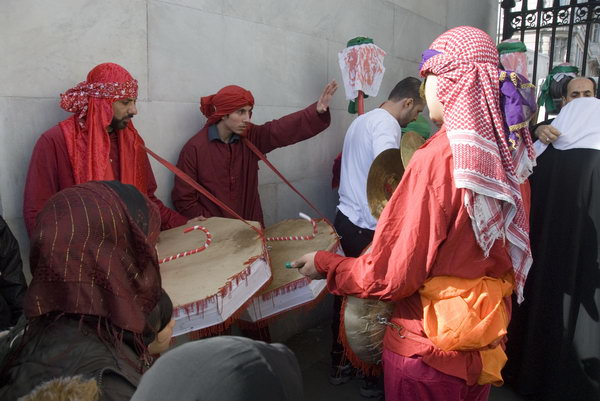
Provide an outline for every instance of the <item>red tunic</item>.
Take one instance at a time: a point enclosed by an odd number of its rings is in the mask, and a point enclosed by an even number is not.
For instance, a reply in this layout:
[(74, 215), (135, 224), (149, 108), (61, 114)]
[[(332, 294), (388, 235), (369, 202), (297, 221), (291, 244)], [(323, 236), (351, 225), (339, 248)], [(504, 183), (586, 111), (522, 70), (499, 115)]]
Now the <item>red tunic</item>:
[[(38, 140), (33, 151), (26, 180), (24, 194), (23, 211), (26, 227), (30, 234), (35, 226), (35, 220), (38, 213), (43, 207), (46, 201), (56, 193), (65, 188), (75, 185), (75, 182), (63, 132), (58, 125), (43, 133)], [(154, 194), (157, 186), (149, 161), (146, 156), (148, 190), (146, 195), (158, 206), (161, 217), (161, 229), (173, 228), (186, 223), (187, 219), (164, 205)], [(120, 168), (118, 140), (116, 135), (110, 135), (111, 142), (110, 155), (111, 163), (115, 177), (120, 177)]]
[[(394, 302), (395, 306), (392, 321), (414, 333), (424, 334), (422, 320), (423, 312), (418, 290), (428, 278), (436, 276), (452, 276), (470, 279), (486, 276), (500, 278), (513, 269), (511, 259), (503, 242), (497, 240), (486, 259), (475, 239), (468, 213), (463, 204), (464, 190), (455, 188), (453, 177), (453, 159), (445, 129), (441, 129), (413, 157), (400, 184), (379, 219), (370, 253), (357, 258), (349, 258), (325, 252), (318, 252), (315, 261), (317, 269), (327, 276), (329, 290), (335, 294), (380, 299)], [(398, 354), (409, 357), (419, 355), (425, 363), (444, 373), (464, 379), (469, 386), (476, 383), (481, 371), (481, 360), (478, 352), (445, 352), (433, 346), (408, 339), (402, 339), (395, 330), (387, 329), (383, 346)], [(509, 311), (511, 299), (507, 297), (505, 301)]]
[[(184, 145), (180, 154), (177, 166), (233, 210), (246, 219), (263, 223), (263, 215), (258, 192), (258, 157), (240, 140), (235, 140), (227, 144), (218, 139), (209, 140), (209, 126), (206, 126)], [(287, 146), (312, 137), (327, 128), (330, 122), (330, 113), (317, 114), (315, 103), (304, 109), (262, 125), (251, 125), (246, 136), (259, 150), (265, 154), (279, 147)], [(174, 207), (185, 216), (224, 217), (232, 217), (211, 201), (207, 199), (176, 176), (172, 195)]]

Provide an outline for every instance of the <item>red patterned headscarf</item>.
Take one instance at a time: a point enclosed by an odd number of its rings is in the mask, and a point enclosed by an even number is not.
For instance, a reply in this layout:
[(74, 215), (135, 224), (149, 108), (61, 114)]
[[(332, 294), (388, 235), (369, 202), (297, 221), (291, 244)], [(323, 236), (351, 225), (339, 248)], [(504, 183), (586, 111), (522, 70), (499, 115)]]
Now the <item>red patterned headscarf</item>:
[(25, 315), (30, 319), (46, 315), (53, 312), (103, 318), (112, 326), (141, 336), (149, 330), (147, 319), (161, 297), (161, 279), (155, 246), (160, 228), (160, 215), (155, 205), (132, 186), (114, 182), (90, 182), (65, 189), (49, 199), (40, 213), (32, 237), (30, 263), (33, 277), (24, 302)]
[(254, 106), (254, 98), (251, 92), (241, 87), (235, 85), (231, 85), (223, 88), (215, 94), (201, 98), (201, 103), (200, 110), (208, 118), (206, 125), (212, 125), (216, 123), (224, 116), (234, 112), (246, 106)]
[(61, 107), (75, 115), (59, 124), (64, 135), (75, 181), (77, 184), (93, 180), (112, 180), (117, 179), (124, 183), (133, 185), (143, 193), (147, 193), (147, 174), (145, 161), (146, 155), (139, 145), (144, 143), (132, 122), (128, 123), (127, 127), (117, 132), (119, 145), (120, 177), (115, 177), (109, 161), (110, 149), (110, 139), (106, 129), (113, 119), (112, 103), (120, 99), (137, 98), (138, 90), (138, 82), (122, 67), (113, 63), (105, 63), (97, 66), (89, 72), (86, 80), (61, 95)]
[(531, 139), (526, 122), (517, 127), (510, 135), (501, 106), (500, 89), (501, 72), (498, 68), (498, 52), (492, 40), (484, 31), (471, 27), (463, 26), (449, 30), (436, 39), (425, 53), (420, 72), (424, 77), (430, 74), (438, 76), (437, 95), (444, 108), (444, 121), (454, 161), (454, 179), (456, 187), (466, 189), (465, 205), (471, 218), (473, 230), (479, 245), (487, 256), (495, 240), (503, 238), (507, 240), (515, 274), (516, 288), (519, 300), (523, 300), (523, 288), (532, 259), (529, 241), (529, 224), (522, 197), (520, 186), (531, 173), (535, 160)]

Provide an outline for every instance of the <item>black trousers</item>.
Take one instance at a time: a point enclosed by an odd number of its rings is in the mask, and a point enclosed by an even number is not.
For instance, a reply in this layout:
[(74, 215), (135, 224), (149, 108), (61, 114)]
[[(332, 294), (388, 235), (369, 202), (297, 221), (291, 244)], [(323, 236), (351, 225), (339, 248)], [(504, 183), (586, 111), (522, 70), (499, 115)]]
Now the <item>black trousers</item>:
[[(373, 240), (374, 231), (362, 228), (355, 225), (342, 213), (338, 211), (335, 218), (334, 226), (338, 234), (341, 237), (340, 242), (345, 255), (349, 257), (358, 257)], [(332, 366), (338, 366), (342, 365), (343, 353), (344, 352), (343, 345), (338, 341), (340, 321), (340, 314), (342, 301), (342, 297), (338, 296), (334, 296), (333, 315), (331, 330), (333, 335), (331, 352), (332, 362)]]

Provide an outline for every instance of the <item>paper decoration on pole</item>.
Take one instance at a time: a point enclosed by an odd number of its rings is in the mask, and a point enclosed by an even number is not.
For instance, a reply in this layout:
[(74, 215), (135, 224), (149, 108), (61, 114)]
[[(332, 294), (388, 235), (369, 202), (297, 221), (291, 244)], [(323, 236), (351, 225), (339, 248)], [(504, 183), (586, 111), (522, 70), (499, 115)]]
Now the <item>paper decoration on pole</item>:
[(358, 37), (349, 41), (346, 48), (338, 53), (338, 61), (341, 69), (345, 92), (347, 100), (353, 101), (358, 97), (361, 90), (366, 96), (377, 96), (385, 70), (383, 60), (386, 53), (380, 48), (374, 44), (371, 38)]
[(527, 48), (523, 42), (512, 39), (508, 39), (497, 45), (501, 64), (505, 70), (517, 72), (529, 80), (527, 60)]

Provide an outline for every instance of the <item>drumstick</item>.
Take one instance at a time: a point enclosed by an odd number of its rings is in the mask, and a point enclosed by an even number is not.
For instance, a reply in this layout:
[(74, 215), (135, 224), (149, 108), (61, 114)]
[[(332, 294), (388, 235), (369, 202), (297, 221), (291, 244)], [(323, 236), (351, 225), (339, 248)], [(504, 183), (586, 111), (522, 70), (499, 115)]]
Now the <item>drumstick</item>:
[(292, 266), (292, 262), (286, 262), (285, 264), (285, 268), (289, 269), (293, 268), (297, 268), (299, 269), (303, 267), (304, 265), (304, 263), (301, 264), (297, 266)]
[(299, 213), (299, 217), (300, 217), (308, 221), (312, 221), (311, 217), (304, 213), (300, 212)]

